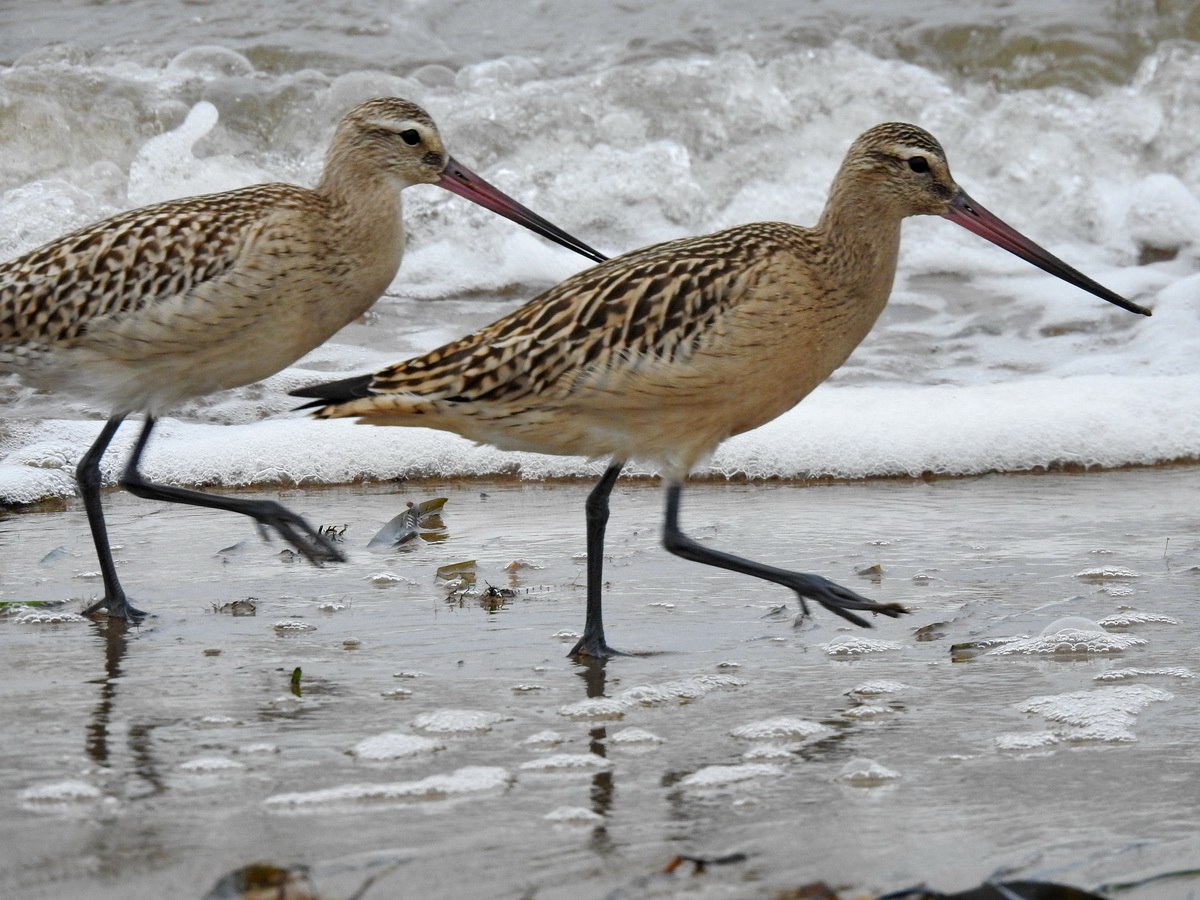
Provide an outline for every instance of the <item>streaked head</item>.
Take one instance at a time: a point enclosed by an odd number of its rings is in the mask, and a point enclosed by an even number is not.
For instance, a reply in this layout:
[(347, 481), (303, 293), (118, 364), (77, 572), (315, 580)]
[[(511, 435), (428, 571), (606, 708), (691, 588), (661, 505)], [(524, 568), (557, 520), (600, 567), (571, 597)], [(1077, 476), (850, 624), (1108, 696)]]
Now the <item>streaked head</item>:
[(594, 261), (603, 261), (606, 257), (511, 198), (459, 163), (445, 150), (438, 129), (429, 115), (417, 105), (401, 98), (378, 98), (364, 102), (347, 113), (337, 128), (330, 149), (322, 185), (328, 187), (349, 168), (372, 175), (384, 174), (392, 179), (398, 189), (417, 184), (434, 184), (468, 199)]
[(900, 216), (944, 214), (953, 195), (959, 190), (950, 173), (943, 149), (933, 136), (919, 127), (904, 123), (885, 123), (873, 127), (859, 136), (852, 144), (844, 161), (841, 176), (854, 182), (866, 184), (874, 201), (889, 200)]
[(330, 158), (352, 156), (357, 163), (388, 174), (402, 187), (414, 184), (439, 182), (448, 158), (436, 125), (428, 114), (417, 105), (401, 98), (376, 98), (362, 103), (348, 112), (338, 125), (330, 150)]
[(894, 212), (902, 217), (914, 215), (940, 215), (979, 235), (1049, 273), (1131, 312), (1150, 316), (1149, 311), (1102, 286), (1051, 254), (972, 200), (952, 178), (944, 152), (939, 142), (924, 129), (905, 123), (885, 123), (871, 128), (853, 142), (838, 178), (862, 184), (857, 190), (870, 192), (874, 202), (890, 198)]

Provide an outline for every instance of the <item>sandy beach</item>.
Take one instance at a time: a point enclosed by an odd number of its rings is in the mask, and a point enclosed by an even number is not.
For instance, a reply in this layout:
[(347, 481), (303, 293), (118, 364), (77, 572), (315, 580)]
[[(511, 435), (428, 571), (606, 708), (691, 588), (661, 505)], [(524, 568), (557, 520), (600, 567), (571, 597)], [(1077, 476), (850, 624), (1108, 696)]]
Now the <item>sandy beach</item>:
[[(582, 483), (428, 482), (283, 492), (278, 497), (316, 522), (341, 528), (349, 562), (319, 569), (289, 558), (237, 517), (106, 496), (121, 574), (134, 602), (155, 614), (137, 629), (72, 618), (99, 587), (81, 506), (10, 511), (0, 518), (3, 733), (0, 739), (0, 890), (5, 896), (123, 898), (203, 895), (224, 873), (256, 861), (308, 868), (308, 884), (324, 898), (390, 896), (589, 897), (771, 897), (817, 879), (865, 896), (922, 882), (944, 890), (965, 889), (993, 876), (1044, 878), (1090, 888), (1189, 866), (1200, 851), (1193, 818), (1200, 718), (1192, 701), (1200, 659), (1193, 628), (1200, 567), (1200, 468), (1170, 467), (1106, 472), (830, 484), (694, 483), (685, 495), (683, 524), (698, 540), (839, 580), (876, 599), (905, 603), (912, 615), (855, 630), (819, 608), (803, 623), (786, 591), (670, 558), (657, 545), (662, 496), (656, 481), (620, 482), (609, 528), (606, 623), (611, 644), (631, 654), (589, 667), (563, 656), (583, 624)], [(446, 496), (443, 531), (379, 553), (367, 540), (407, 502)], [(1069, 615), (1096, 622), (1122, 613), (1090, 647), (1018, 642)], [(662, 872), (675, 854), (746, 857), (729, 865)], [(438, 567), (474, 560), (475, 589), (439, 581)], [(1179, 883), (1122, 896), (1181, 897)], [(216, 609), (250, 598), (253, 616)], [(10, 604), (64, 600), (32, 612)]]

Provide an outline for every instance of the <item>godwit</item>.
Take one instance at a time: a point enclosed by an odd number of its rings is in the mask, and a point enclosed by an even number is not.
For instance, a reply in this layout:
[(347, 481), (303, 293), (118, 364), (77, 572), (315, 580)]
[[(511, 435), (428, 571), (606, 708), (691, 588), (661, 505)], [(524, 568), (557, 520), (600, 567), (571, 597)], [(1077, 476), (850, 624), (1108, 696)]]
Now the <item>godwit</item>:
[(899, 604), (878, 604), (819, 575), (787, 571), (702, 546), (681, 532), (678, 520), (682, 482), (692, 467), (726, 438), (761, 425), (794, 406), (838, 367), (871, 329), (890, 293), (897, 261), (901, 221), (912, 215), (942, 215), (1074, 285), (1135, 313), (1150, 314), (1063, 263), (979, 206), (953, 181), (940, 143), (919, 127), (892, 123), (874, 127), (855, 140), (833, 182), (825, 209), (815, 228), (762, 222), (640, 249), (579, 273), (489, 326), (461, 340), (379, 372), (295, 391), (298, 396), (319, 397), (317, 417), (357, 417), (364, 423), (442, 428), (505, 449), (611, 458), (610, 464), (586, 502), (588, 578), (585, 633), (570, 654), (610, 656), (601, 618), (602, 553), (609, 495), (624, 462), (634, 457), (655, 463), (667, 483), (663, 544), (672, 554), (790, 587), (807, 612), (806, 597), (859, 626), (869, 625), (853, 609), (896, 616), (906, 611)]
[(414, 184), (437, 184), (597, 261), (605, 258), (479, 178), (447, 154), (434, 123), (422, 108), (399, 98), (369, 100), (350, 111), (336, 128), (319, 183), (313, 190), (287, 184), (270, 184), (168, 202), (127, 212), (86, 227), (0, 265), (0, 371), (15, 372), (33, 384), (90, 397), (110, 406), (111, 416), (77, 466), (76, 475), (102, 571), (105, 595), (85, 611), (134, 620), (145, 614), (130, 605), (115, 570), (100, 501), (100, 460), (122, 420), (133, 412), (145, 412), (145, 421), (120, 483), (137, 496), (232, 511), (253, 517), (264, 532), (271, 527), (314, 563), (343, 558), (337, 548), (299, 516), (277, 503), (218, 496), (147, 482), (138, 467), (157, 417), (181, 400), (261, 380), (292, 363), (367, 310), (396, 276), (405, 244), (399, 191)]

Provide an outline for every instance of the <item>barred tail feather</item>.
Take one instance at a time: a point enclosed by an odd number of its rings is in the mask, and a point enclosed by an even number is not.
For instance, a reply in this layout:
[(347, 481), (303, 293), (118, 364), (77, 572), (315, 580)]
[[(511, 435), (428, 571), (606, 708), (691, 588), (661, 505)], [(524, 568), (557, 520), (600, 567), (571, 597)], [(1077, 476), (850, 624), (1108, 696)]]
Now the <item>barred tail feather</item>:
[(371, 385), (374, 378), (373, 374), (364, 374), (335, 381), (313, 384), (290, 391), (288, 395), (305, 398), (318, 398), (296, 408), (297, 410), (310, 409), (347, 402), (372, 396)]

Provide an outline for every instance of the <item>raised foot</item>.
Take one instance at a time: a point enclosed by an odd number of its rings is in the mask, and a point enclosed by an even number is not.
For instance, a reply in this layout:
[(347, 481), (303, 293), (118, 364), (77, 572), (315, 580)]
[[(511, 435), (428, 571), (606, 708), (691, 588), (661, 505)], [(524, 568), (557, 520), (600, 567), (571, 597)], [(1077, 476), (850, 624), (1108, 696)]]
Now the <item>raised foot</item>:
[(786, 584), (798, 594), (804, 614), (808, 613), (806, 599), (811, 599), (835, 614), (861, 627), (867, 628), (872, 627), (870, 622), (850, 610), (860, 610), (895, 618), (911, 612), (899, 603), (878, 603), (867, 598), (822, 576), (817, 575), (795, 574)]
[(121, 619), (132, 624), (138, 624), (149, 614), (130, 605), (125, 597), (122, 595), (115, 599), (102, 598), (89, 606), (80, 614), (84, 616), (97, 616), (103, 609), (108, 619)]
[(241, 511), (255, 519), (260, 524), (260, 530), (273, 529), (286, 541), (313, 564), (319, 565), (325, 562), (345, 562), (347, 557), (325, 536), (313, 528), (300, 516), (275, 501), (256, 501), (246, 505)]

